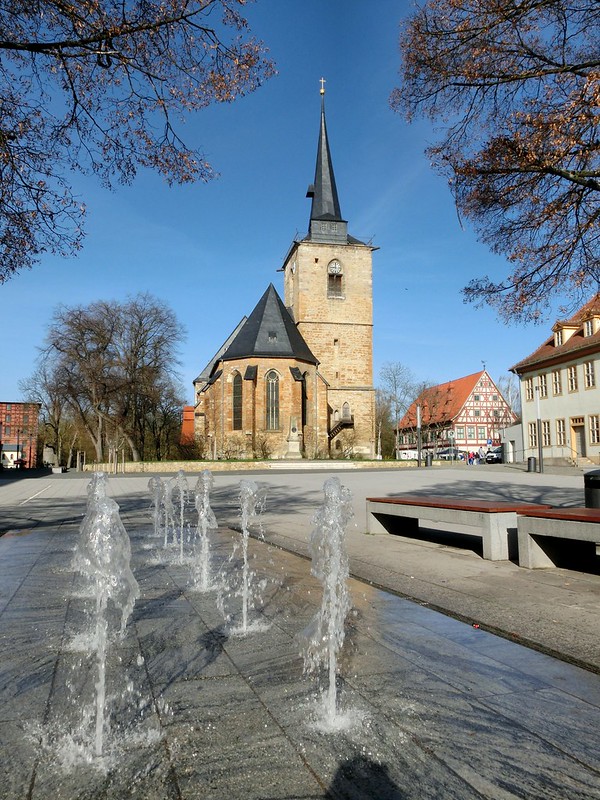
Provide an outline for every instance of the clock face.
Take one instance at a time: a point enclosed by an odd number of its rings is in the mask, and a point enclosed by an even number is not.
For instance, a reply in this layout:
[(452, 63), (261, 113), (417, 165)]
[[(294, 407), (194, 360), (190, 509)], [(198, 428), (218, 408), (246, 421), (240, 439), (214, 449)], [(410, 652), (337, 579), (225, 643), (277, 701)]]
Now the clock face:
[(341, 266), (339, 262), (340, 261), (334, 260), (329, 263), (328, 270), (329, 274), (331, 274), (336, 275), (341, 273)]

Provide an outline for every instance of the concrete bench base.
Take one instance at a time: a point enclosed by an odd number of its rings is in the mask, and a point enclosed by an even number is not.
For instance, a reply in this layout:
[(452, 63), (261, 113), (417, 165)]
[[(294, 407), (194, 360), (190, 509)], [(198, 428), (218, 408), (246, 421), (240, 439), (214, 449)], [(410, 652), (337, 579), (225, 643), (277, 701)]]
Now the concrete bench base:
[(529, 569), (556, 567), (556, 539), (594, 542), (596, 555), (600, 555), (600, 509), (586, 508), (553, 508), (536, 512), (526, 513), (518, 518), (518, 533), (519, 565)]
[(483, 558), (489, 560), (507, 560), (509, 556), (509, 534), (517, 531), (517, 514), (525, 510), (544, 508), (544, 506), (518, 503), (487, 501), (474, 501), (440, 497), (404, 496), (399, 497), (377, 498), (366, 498), (367, 533), (388, 532), (378, 519), (377, 514), (403, 518), (405, 522), (402, 533), (415, 535), (418, 531), (420, 521), (426, 520), (431, 522), (448, 523), (472, 527), (483, 540)]

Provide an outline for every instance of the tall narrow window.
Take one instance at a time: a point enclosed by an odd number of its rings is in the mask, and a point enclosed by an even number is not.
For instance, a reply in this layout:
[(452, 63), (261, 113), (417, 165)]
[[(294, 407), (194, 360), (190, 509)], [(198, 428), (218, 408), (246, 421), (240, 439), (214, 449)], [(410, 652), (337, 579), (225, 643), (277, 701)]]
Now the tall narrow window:
[(594, 362), (590, 361), (584, 363), (584, 376), (585, 388), (594, 388), (596, 383), (595, 379), (595, 375)]
[(590, 444), (600, 444), (600, 415), (590, 415), (589, 422)]
[(528, 423), (528, 431), (529, 447), (533, 448), (537, 447), (537, 427), (535, 422)]
[(564, 419), (556, 419), (556, 432), (557, 446), (561, 446), (561, 447), (566, 445), (566, 424)]
[(550, 447), (551, 445), (550, 425), (550, 421), (546, 420), (542, 420), (542, 443), (543, 447)]
[(545, 399), (548, 395), (547, 390), (547, 378), (546, 374), (540, 374), (538, 377), (540, 397)]
[(342, 419), (347, 420), (351, 419), (350, 407), (348, 403), (349, 402), (344, 402), (343, 406), (342, 407)]
[(279, 377), (276, 371), (272, 370), (266, 374), (266, 430), (279, 430)]
[(561, 370), (555, 370), (552, 375), (553, 385), (553, 395), (562, 395), (562, 387)]
[(234, 373), (232, 390), (233, 412), (233, 430), (242, 430), (242, 393), (243, 381), (240, 373)]
[(569, 392), (574, 392), (578, 390), (577, 371), (576, 366), (570, 366), (567, 371), (568, 383), (568, 388)]
[(302, 377), (302, 382), (301, 386), (302, 396), (301, 414), (302, 420), (302, 430), (308, 423), (308, 394), (307, 390), (308, 372), (305, 372)]
[(533, 401), (533, 379), (528, 377), (525, 381), (525, 397), (526, 401)]

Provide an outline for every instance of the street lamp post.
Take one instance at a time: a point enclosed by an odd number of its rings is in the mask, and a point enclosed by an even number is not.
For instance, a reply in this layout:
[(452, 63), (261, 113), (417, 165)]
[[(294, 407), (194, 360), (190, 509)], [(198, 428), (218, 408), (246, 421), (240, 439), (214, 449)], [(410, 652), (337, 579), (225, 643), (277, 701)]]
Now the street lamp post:
[(417, 417), (417, 466), (420, 467), (421, 466), (422, 446), (421, 421), (421, 406), (417, 405), (416, 409)]
[(540, 403), (540, 396), (539, 385), (535, 386), (536, 398), (537, 433), (538, 449), (538, 470), (541, 474), (543, 471), (543, 457), (542, 434)]

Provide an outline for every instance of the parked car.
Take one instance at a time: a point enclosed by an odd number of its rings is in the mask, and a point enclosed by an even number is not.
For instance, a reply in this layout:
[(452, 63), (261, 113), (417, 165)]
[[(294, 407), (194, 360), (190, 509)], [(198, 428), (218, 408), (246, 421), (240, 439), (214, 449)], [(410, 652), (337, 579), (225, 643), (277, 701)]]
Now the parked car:
[(503, 463), (502, 448), (503, 447), (499, 446), (490, 449), (486, 454), (485, 459), (486, 463)]
[(438, 450), (435, 457), (442, 460), (460, 460), (464, 459), (464, 453), (455, 447), (449, 447)]

